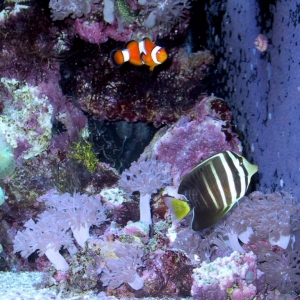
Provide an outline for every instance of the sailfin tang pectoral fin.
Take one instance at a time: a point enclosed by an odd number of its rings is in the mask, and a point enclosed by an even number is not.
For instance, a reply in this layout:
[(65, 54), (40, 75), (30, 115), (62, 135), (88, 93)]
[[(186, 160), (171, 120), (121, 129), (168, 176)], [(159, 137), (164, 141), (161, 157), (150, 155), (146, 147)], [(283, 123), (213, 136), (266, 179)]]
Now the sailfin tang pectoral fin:
[(165, 202), (169, 209), (171, 214), (172, 222), (177, 223), (187, 216), (190, 213), (191, 209), (191, 208), (188, 202), (178, 199), (171, 197), (164, 197)]

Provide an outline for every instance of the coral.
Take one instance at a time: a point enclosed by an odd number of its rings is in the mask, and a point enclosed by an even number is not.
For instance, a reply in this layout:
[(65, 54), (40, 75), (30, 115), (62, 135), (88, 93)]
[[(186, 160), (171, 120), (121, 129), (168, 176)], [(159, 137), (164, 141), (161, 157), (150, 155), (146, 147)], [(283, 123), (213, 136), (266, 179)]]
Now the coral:
[(266, 283), (270, 289), (276, 289), (283, 293), (289, 293), (298, 292), (300, 288), (300, 281), (299, 270), (300, 266), (298, 258), (299, 250), (298, 234), (299, 228), (299, 204), (298, 199), (286, 192), (264, 193), (256, 191), (243, 198), (237, 206), (233, 208), (226, 218), (212, 229), (200, 234), (194, 233), (188, 228), (182, 227), (177, 229), (175, 241), (170, 245), (175, 249), (179, 249), (185, 252), (188, 257), (192, 260), (195, 255), (207, 263), (213, 262), (217, 258), (223, 258), (234, 250), (246, 255), (251, 251), (257, 256), (257, 269), (264, 272), (264, 278), (258, 279), (262, 283), (262, 287), (257, 287), (259, 292), (264, 289)]
[(32, 219), (28, 220), (24, 225), (25, 229), (24, 231), (19, 231), (15, 237), (14, 242), (14, 253), (21, 252), (21, 256), (26, 258), (32, 253), (38, 249), (39, 255), (45, 254), (48, 258), (54, 265), (57, 270), (67, 271), (69, 267), (67, 262), (59, 252), (61, 246), (69, 247), (73, 244), (72, 239), (66, 228), (63, 223), (61, 223), (59, 219), (52, 215), (46, 212), (39, 216), (38, 222), (35, 223)]
[(104, 6), (103, 11), (103, 17), (105, 21), (111, 24), (114, 20), (114, 1), (112, 0), (104, 0), (103, 5)]
[(118, 183), (122, 187), (124, 191), (130, 194), (138, 190), (142, 195), (155, 193), (164, 186), (171, 183), (171, 178), (168, 174), (170, 170), (171, 166), (169, 163), (163, 163), (158, 160), (154, 159), (147, 159), (142, 156), (139, 162), (133, 162), (129, 169), (124, 170)]
[(104, 202), (108, 202), (115, 205), (119, 205), (122, 204), (125, 199), (125, 194), (122, 189), (118, 188), (104, 188), (100, 193), (100, 194)]
[(183, 21), (187, 16), (187, 11), (190, 9), (189, 0), (155, 0), (151, 1), (147, 1), (146, 4), (148, 13), (150, 12), (144, 24), (146, 27), (151, 28), (158, 24), (163, 23), (169, 25), (173, 25), (179, 21)]
[(271, 247), (269, 247), (269, 251), (263, 255), (262, 255), (260, 247), (255, 248), (254, 245), (254, 251), (259, 253), (258, 260), (259, 263), (258, 268), (265, 273), (266, 282), (271, 290), (276, 289), (282, 293), (299, 292), (300, 288), (300, 272), (299, 251), (277, 251), (279, 252), (272, 251)]
[(48, 193), (38, 198), (38, 201), (42, 201), (45, 202), (49, 212), (53, 214), (56, 218), (64, 222), (66, 228), (71, 227), (74, 236), (76, 240), (81, 247), (85, 247), (85, 243), (89, 236), (89, 229), (91, 225), (99, 225), (107, 220), (106, 216), (105, 209), (101, 202), (101, 196), (89, 196), (85, 194), (81, 194), (74, 192), (73, 196), (67, 193), (61, 195), (55, 190), (50, 190)]
[(129, 244), (120, 244), (120, 247), (116, 248), (115, 251), (116, 257), (105, 261), (105, 267), (101, 276), (101, 280), (104, 286), (108, 286), (113, 289), (117, 288), (123, 283), (128, 283), (133, 289), (138, 290), (143, 287), (144, 281), (142, 277), (137, 274), (136, 269), (143, 266), (142, 258), (144, 254), (143, 250), (136, 248)]
[(123, 229), (123, 231), (125, 234), (133, 236), (139, 239), (144, 243), (147, 243), (149, 239), (149, 225), (148, 223), (139, 221), (140, 222), (128, 222), (128, 223)]
[[(228, 216), (225, 222), (225, 231), (235, 234), (242, 240), (241, 234), (248, 232), (253, 234), (261, 240), (270, 242), (272, 245), (276, 245), (284, 249), (288, 247), (292, 233), (292, 228), (299, 228), (299, 223), (300, 207), (298, 199), (286, 192), (282, 191), (281, 193), (277, 192), (272, 194), (271, 193), (253, 192), (248, 197), (244, 197), (240, 202)], [(242, 241), (247, 244), (247, 239)]]
[(10, 94), (10, 101), (6, 101), (3, 113), (0, 117), (0, 129), (6, 142), (13, 148), (15, 149), (15, 154), (24, 158), (27, 159), (39, 154), (47, 148), (50, 142), (52, 125), (51, 119), (52, 117), (53, 108), (46, 97), (37, 97), (38, 91), (36, 87), (25, 84), (13, 79), (1, 78), (1, 82)]
[(213, 262), (209, 263), (203, 262), (200, 267), (193, 270), (193, 283), (191, 293), (195, 299), (203, 299), (212, 300), (217, 299), (224, 300), (229, 298), (236, 300), (252, 299), (255, 297), (257, 289), (254, 283), (257, 277), (257, 267), (256, 256), (251, 252), (245, 254), (241, 254), (235, 251), (228, 257), (218, 258)]
[(151, 194), (156, 192), (164, 186), (171, 183), (171, 178), (169, 174), (171, 166), (169, 163), (163, 163), (157, 160), (151, 159), (146, 159), (142, 157), (139, 162), (133, 162), (130, 168), (126, 170), (124, 170), (118, 183), (124, 190), (126, 192), (130, 194), (136, 191), (140, 191), (140, 220), (151, 224), (151, 210), (150, 206)]
[[(3, 190), (0, 186), (0, 206), (4, 203), (5, 199), (5, 195)], [(2, 247), (0, 243), (0, 250), (1, 250), (1, 246)], [(1, 251), (0, 252), (1, 254)]]
[(79, 162), (86, 166), (89, 171), (92, 172), (94, 171), (98, 163), (98, 160), (94, 152), (93, 153), (92, 145), (91, 143), (85, 140), (81, 141), (83, 142), (74, 143), (76, 144), (71, 148), (70, 157), (75, 159)]
[(46, 194), (40, 197), (38, 201), (46, 203), (47, 210), (38, 216), (38, 222), (36, 223), (31, 219), (24, 224), (26, 229), (23, 232), (19, 231), (14, 239), (14, 252), (21, 252), (22, 257), (27, 257), (37, 249), (40, 255), (45, 254), (58, 270), (68, 270), (68, 265), (59, 253), (61, 246), (65, 246), (72, 255), (74, 251), (74, 246), (71, 237), (67, 231), (70, 227), (74, 237), (81, 247), (85, 247), (85, 243), (89, 236), (89, 227), (92, 225), (99, 225), (106, 221), (105, 209), (102, 205), (100, 196), (90, 197), (85, 194), (81, 195), (74, 192), (73, 196), (67, 193), (60, 195), (55, 190), (51, 190)]
[(132, 23), (134, 19), (137, 15), (136, 11), (132, 11), (131, 7), (130, 6), (127, 2), (126, 0), (116, 0), (116, 7), (123, 21), (127, 23)]
[(62, 20), (70, 16), (73, 18), (78, 18), (89, 13), (90, 13), (92, 3), (96, 3), (100, 1), (98, 0), (50, 0), (49, 5), (49, 7), (51, 10), (52, 15), (51, 16), (54, 21), (57, 20)]
[(2, 137), (0, 137), (0, 150), (1, 148), (0, 157), (0, 179), (3, 179), (11, 175), (15, 168), (15, 164), (14, 157), (12, 150), (12, 148), (4, 141)]

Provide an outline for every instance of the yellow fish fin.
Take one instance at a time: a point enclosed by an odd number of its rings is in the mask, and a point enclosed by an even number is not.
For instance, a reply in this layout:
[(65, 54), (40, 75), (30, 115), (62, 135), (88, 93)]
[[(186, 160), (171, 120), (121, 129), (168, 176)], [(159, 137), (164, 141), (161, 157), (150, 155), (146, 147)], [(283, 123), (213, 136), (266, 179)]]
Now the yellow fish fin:
[(184, 218), (190, 213), (191, 209), (191, 208), (188, 202), (183, 200), (178, 199), (171, 197), (164, 197), (165, 202), (169, 209), (171, 214), (172, 220), (175, 223), (182, 220)]

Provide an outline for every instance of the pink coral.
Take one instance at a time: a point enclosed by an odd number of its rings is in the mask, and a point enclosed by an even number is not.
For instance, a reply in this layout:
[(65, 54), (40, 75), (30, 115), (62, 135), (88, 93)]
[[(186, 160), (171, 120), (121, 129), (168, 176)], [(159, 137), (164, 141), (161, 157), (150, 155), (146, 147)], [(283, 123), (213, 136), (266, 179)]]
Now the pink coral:
[(164, 251), (158, 250), (149, 254), (145, 264), (146, 269), (143, 272), (143, 277), (145, 281), (143, 291), (145, 292), (145, 296), (161, 297), (163, 295), (172, 297), (172, 299), (176, 297), (185, 297), (190, 296), (190, 290), (192, 282), (191, 278), (192, 270), (191, 262), (182, 251), (168, 250)]
[(117, 41), (122, 41), (126, 42), (130, 40), (132, 35), (132, 30), (129, 28), (125, 28), (120, 32), (116, 23), (108, 24), (103, 21), (97, 21), (90, 17), (88, 18), (75, 19), (75, 32), (85, 41), (96, 44), (105, 43), (109, 38), (113, 39)]

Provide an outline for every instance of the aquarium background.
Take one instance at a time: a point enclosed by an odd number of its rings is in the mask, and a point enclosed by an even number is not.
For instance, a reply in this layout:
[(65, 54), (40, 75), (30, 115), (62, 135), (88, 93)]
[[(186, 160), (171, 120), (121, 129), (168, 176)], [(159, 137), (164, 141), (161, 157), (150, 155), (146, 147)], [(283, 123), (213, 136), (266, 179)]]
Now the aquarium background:
[[(295, 1), (208, 1), (205, 5), (208, 24), (208, 47), (216, 57), (217, 70), (215, 72), (216, 77), (211, 91), (218, 95), (222, 95), (233, 111), (236, 128), (242, 139), (245, 153), (260, 166), (257, 189), (267, 190), (265, 189), (277, 190), (282, 188), (293, 191), (295, 195), (299, 195), (299, 154), (298, 145), (299, 117), (298, 113), (299, 109), (299, 56), (297, 52), (299, 41), (298, 37), (299, 21), (299, 3)], [(260, 33), (268, 38), (268, 50), (260, 53), (254, 46), (254, 41)]]
[[(229, 299), (237, 300), (252, 299), (298, 299), (300, 291), (300, 229), (298, 132), (300, 128), (299, 105), (299, 37), (300, 1), (128, 0), (0, 0), (0, 295), (0, 299)], [(185, 176), (192, 173), (195, 167), (213, 155), (225, 151), (233, 151), (258, 166), (258, 171), (252, 178), (248, 191), (228, 213), (228, 206), (210, 227), (198, 232), (191, 231), (191, 225), (199, 215), (198, 210), (185, 214), (202, 205), (203, 201), (193, 202), (177, 193)], [(132, 60), (119, 65), (112, 59), (115, 52), (128, 49), (133, 41), (143, 41), (149, 37), (154, 48), (158, 45), (166, 50), (169, 58), (160, 64), (151, 56), (146, 60), (141, 48), (133, 48), (137, 59), (144, 59), (137, 64)], [(222, 205), (237, 201), (238, 180), (230, 181), (234, 165), (222, 159), (226, 175), (221, 181), (216, 171), (206, 186), (211, 186), (209, 197), (218, 190), (230, 196)], [(204, 202), (210, 213), (217, 206), (216, 201)], [(183, 205), (179, 221), (176, 208), (175, 203)], [(188, 182), (189, 189), (197, 187), (198, 181)], [(249, 165), (238, 172), (245, 175), (249, 169)], [(225, 179), (231, 182), (230, 188), (225, 190)], [(209, 173), (200, 176), (204, 182)]]

